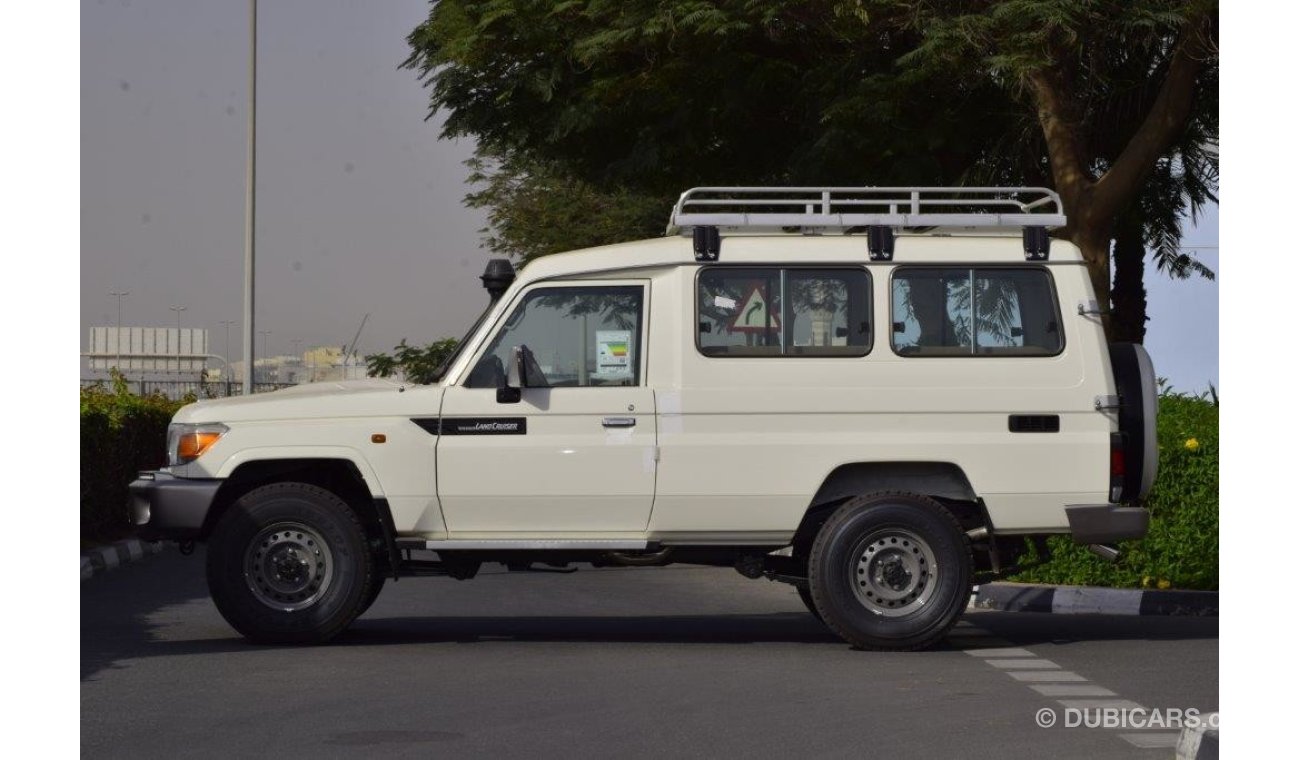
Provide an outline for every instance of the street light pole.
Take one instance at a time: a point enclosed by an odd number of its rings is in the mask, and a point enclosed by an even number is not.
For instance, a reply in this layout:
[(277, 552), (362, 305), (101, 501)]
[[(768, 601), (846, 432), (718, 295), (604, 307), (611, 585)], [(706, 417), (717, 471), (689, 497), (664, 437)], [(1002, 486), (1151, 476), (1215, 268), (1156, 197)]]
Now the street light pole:
[(177, 314), (178, 339), (176, 352), (177, 356), (177, 368), (178, 378), (181, 373), (181, 312), (187, 310), (186, 306), (173, 305), (168, 308)]
[(258, 332), (263, 336), (263, 355), (264, 361), (269, 361), (270, 357), (267, 346), (267, 339), (272, 331), (266, 330)]
[(250, 0), (249, 11), (250, 36), (249, 51), (249, 70), (246, 183), (244, 267), (244, 367), (242, 375), (244, 394), (253, 393), (255, 323), (254, 318), (255, 264), (256, 116), (256, 63), (257, 41), (257, 0)]
[[(231, 355), (229, 349), (230, 327), (238, 322), (234, 320), (221, 320), (220, 322), (225, 328), (225, 357), (229, 357)], [(228, 361), (224, 374), (227, 380), (230, 380)]]
[(117, 357), (115, 367), (120, 372), (121, 355), (120, 344), (120, 332), (122, 324), (122, 298), (129, 295), (129, 292), (123, 291), (114, 291), (109, 294), (117, 298), (117, 332), (115, 338), (116, 353)]

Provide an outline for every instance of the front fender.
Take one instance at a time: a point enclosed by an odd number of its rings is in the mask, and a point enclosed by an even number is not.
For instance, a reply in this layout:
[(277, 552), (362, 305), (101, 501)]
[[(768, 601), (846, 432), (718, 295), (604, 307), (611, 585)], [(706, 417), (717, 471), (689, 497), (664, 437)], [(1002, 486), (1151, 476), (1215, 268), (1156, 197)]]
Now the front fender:
[(344, 446), (330, 445), (332, 446), (267, 446), (241, 449), (223, 460), (212, 476), (221, 479), (229, 478), (238, 467), (251, 462), (296, 459), (326, 459), (347, 460), (355, 466), (363, 478), (372, 497), (381, 498), (385, 495), (381, 484), (374, 470), (366, 458), (356, 449)]

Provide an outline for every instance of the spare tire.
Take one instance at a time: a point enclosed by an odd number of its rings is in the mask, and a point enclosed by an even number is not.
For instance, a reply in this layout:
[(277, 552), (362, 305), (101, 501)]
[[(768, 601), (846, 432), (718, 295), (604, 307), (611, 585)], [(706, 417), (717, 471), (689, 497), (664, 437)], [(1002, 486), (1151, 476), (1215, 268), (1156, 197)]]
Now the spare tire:
[(1158, 405), (1156, 381), (1153, 364), (1148, 353), (1140, 343), (1111, 343), (1109, 347), (1113, 376), (1120, 401), (1118, 420), (1120, 433), (1123, 437), (1124, 462), (1125, 466), (1122, 490), (1119, 501), (1141, 501), (1148, 494), (1155, 480), (1158, 460), (1156, 431)]

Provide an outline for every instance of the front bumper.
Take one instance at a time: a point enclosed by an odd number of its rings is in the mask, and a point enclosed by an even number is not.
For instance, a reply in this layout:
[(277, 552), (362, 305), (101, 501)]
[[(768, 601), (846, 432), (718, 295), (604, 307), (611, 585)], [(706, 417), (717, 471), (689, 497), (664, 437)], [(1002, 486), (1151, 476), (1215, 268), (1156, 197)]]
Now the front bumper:
[(198, 538), (219, 488), (224, 481), (216, 479), (197, 479), (179, 478), (167, 472), (143, 472), (130, 484), (132, 521), (140, 538), (147, 540), (192, 540)]
[(1148, 532), (1150, 515), (1147, 509), (1140, 507), (1125, 507), (1107, 504), (1108, 505), (1073, 505), (1065, 507), (1071, 534), (1075, 542), (1081, 544), (1106, 544), (1118, 541), (1144, 538)]

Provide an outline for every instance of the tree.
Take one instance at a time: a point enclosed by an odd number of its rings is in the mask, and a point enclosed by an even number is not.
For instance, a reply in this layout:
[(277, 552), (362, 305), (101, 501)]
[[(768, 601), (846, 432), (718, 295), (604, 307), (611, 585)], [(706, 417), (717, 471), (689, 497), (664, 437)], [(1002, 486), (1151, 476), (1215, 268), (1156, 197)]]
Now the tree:
[(445, 365), (454, 354), (459, 343), (455, 338), (445, 338), (423, 347), (409, 346), (404, 338), (395, 348), (392, 355), (382, 353), (366, 355), (367, 375), (371, 377), (389, 377), (400, 374), (407, 381), (418, 384), (425, 384), (434, 382), (440, 377)]
[[(679, 190), (696, 184), (1047, 184), (1060, 191), (1071, 224), (1057, 234), (1080, 245), (1102, 303), (1110, 297), (1110, 245), (1125, 214), (1136, 214), (1143, 240), (1168, 243), (1156, 250), (1174, 273), (1197, 271), (1177, 248), (1178, 220), (1212, 198), (1217, 188), (1217, 153), (1204, 150), (1217, 139), (1217, 3), (1158, 0), (967, 0), (937, 4), (880, 0), (722, 0), (603, 0), (549, 3), (532, 0), (441, 0), (411, 36), (409, 61), (431, 89), (431, 111), (445, 110), (447, 136), (473, 136), (496, 171), (479, 169), (490, 188), (477, 199), (495, 212), (493, 245), (528, 256), (563, 247), (523, 198), (576, 222), (562, 229), (602, 242), (618, 223), (581, 226), (582, 219), (613, 220), (599, 211), (635, 198), (638, 209), (660, 204), (662, 220)], [(1117, 321), (1144, 322), (1143, 302), (1122, 288)], [(1141, 258), (1132, 245), (1121, 250), (1125, 274), (1141, 276)], [(536, 191), (557, 187), (582, 187), (574, 196)], [(648, 231), (649, 214), (637, 211), (625, 223), (645, 224)], [(504, 235), (499, 221), (523, 221)]]
[(665, 226), (664, 199), (658, 196), (638, 193), (621, 186), (601, 189), (566, 172), (557, 163), (530, 159), (518, 153), (504, 157), (491, 157), (481, 150), (468, 164), (471, 170), (469, 181), (481, 187), (466, 197), (468, 207), (487, 209), (489, 227), (481, 231), (488, 235), (484, 243), (492, 250), (504, 253), (526, 262), (539, 256), (622, 241), (634, 237), (648, 237), (662, 232)]
[(925, 41), (902, 58), (903, 63), (934, 71), (957, 71), (973, 62), (980, 75), (1001, 79), (1010, 94), (1034, 109), (1054, 187), (1060, 193), (1070, 224), (1057, 234), (1076, 243), (1084, 253), (1096, 293), (1103, 304), (1111, 301), (1111, 241), (1115, 239), (1116, 291), (1109, 327), (1113, 339), (1141, 341), (1145, 330), (1145, 294), (1142, 284), (1144, 242), (1155, 248), (1158, 266), (1176, 277), (1213, 273), (1180, 249), (1182, 218), (1218, 198), (1217, 2), (1153, 0), (1129, 2), (1062, 0), (1005, 0), (918, 6), (908, 25), (925, 32)]

